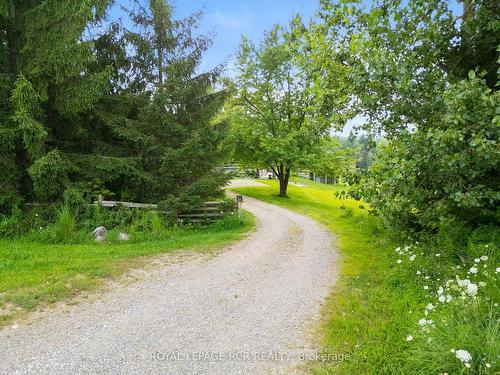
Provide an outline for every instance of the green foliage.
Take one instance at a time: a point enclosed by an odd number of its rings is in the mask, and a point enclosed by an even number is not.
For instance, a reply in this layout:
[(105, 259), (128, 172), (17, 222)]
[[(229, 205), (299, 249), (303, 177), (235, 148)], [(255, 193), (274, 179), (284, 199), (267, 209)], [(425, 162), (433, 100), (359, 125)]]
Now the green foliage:
[[(220, 156), (219, 145), (227, 130), (226, 123), (214, 120), (228, 95), (225, 91), (216, 91), (215, 85), (221, 73), (221, 65), (206, 73), (198, 72), (202, 57), (211, 44), (210, 38), (197, 34), (200, 13), (178, 20), (173, 18), (172, 7), (165, 0), (142, 3), (129, 12), (125, 11), (134, 27), (127, 31), (117, 23), (103, 23), (111, 0), (72, 1), (10, 1), (0, 16), (0, 179), (0, 211), (8, 214), (15, 202), (39, 200), (50, 203), (59, 201), (65, 188), (79, 189), (86, 200), (94, 199), (100, 194), (122, 200), (156, 202), (172, 197), (176, 199), (191, 185), (203, 180), (214, 181)], [(220, 187), (207, 182), (205, 186), (214, 188), (206, 194), (216, 194)]]
[(67, 206), (77, 215), (86, 210), (88, 202), (84, 198), (82, 191), (78, 189), (74, 188), (67, 188), (63, 194), (63, 198), (65, 206)]
[(45, 201), (54, 200), (60, 198), (64, 190), (66, 179), (66, 167), (60, 155), (59, 151), (56, 149), (51, 151), (44, 156), (36, 160), (30, 167), (28, 171), (33, 182), (33, 187), (35, 192), (40, 200)]
[(21, 232), (21, 228), (20, 226), (22, 214), (20, 209), (16, 206), (14, 206), (10, 215), (5, 217), (0, 217), (0, 237), (13, 237), (19, 235)]
[(260, 44), (256, 45), (246, 38), (242, 40), (238, 56), (238, 74), (233, 84), (235, 95), (230, 104), (229, 115), (231, 123), (231, 128), (228, 140), (233, 158), (247, 164), (263, 167), (272, 168), (280, 181), (280, 195), (286, 195), (286, 190), (291, 170), (308, 164), (318, 151), (317, 144), (328, 133), (332, 120), (331, 115), (332, 110), (326, 101), (317, 100), (315, 76), (305, 70), (300, 59), (300, 33), (296, 30), (303, 28), (300, 19), (294, 19), (290, 31), (279, 25), (266, 32)]
[(391, 225), (401, 224), (403, 228), (436, 230), (443, 222), (455, 220), (472, 225), (490, 222), (499, 224), (497, 209), (500, 199), (500, 178), (497, 173), (500, 162), (500, 150), (497, 143), (500, 138), (500, 129), (498, 125), (499, 93), (491, 91), (483, 80), (472, 73), (469, 79), (456, 83), (444, 92), (444, 112), (435, 126), (403, 135), (382, 148), (368, 178), (363, 181), (362, 190), (372, 207), (379, 209)]
[(40, 116), (41, 110), (39, 107), (38, 102), (40, 99), (38, 94), (33, 88), (30, 83), (21, 72), (14, 84), (11, 99), (14, 110), (12, 117), (13, 122), (17, 125), (23, 139), (23, 143), (26, 150), (31, 159), (35, 159), (41, 156), (43, 152), (43, 145), (47, 136), (47, 132), (41, 123), (35, 119)]
[(356, 164), (357, 155), (359, 151), (357, 148), (346, 145), (342, 145), (339, 139), (332, 137), (326, 137), (320, 141), (318, 152), (313, 156), (307, 166), (309, 170), (319, 175), (326, 176), (330, 178), (337, 178), (349, 175), (354, 172)]
[(153, 238), (159, 238), (163, 232), (165, 226), (161, 216), (156, 212), (150, 212), (148, 216), (148, 220), (150, 225), (151, 230), (151, 234)]
[[(378, 210), (391, 228), (397, 227), (411, 232), (436, 231), (446, 222), (463, 222), (473, 225), (484, 223), (498, 223), (499, 180), (498, 171), (499, 160), (498, 94), (491, 75), (498, 69), (496, 48), (500, 42), (498, 35), (499, 16), (492, 1), (467, 2), (463, 19), (458, 23), (449, 2), (438, 0), (404, 2), (376, 3), (369, 7), (353, 2), (334, 3), (324, 0), (319, 14), (322, 21), (312, 26), (312, 35), (308, 41), (312, 49), (310, 71), (321, 69), (323, 62), (329, 59), (344, 62), (348, 73), (342, 77), (348, 82), (352, 99), (349, 104), (352, 114), (362, 115), (364, 121), (355, 126), (372, 132), (381, 131), (387, 137), (388, 143), (382, 146), (366, 179), (355, 176), (361, 187), (353, 195), (367, 199), (373, 208)], [(326, 79), (338, 75), (337, 70), (326, 69), (324, 73)]]
[(64, 205), (58, 213), (57, 219), (54, 225), (50, 230), (53, 230), (54, 240), (55, 243), (66, 243), (71, 241), (75, 235), (76, 229), (76, 222), (75, 217), (71, 209), (68, 205)]

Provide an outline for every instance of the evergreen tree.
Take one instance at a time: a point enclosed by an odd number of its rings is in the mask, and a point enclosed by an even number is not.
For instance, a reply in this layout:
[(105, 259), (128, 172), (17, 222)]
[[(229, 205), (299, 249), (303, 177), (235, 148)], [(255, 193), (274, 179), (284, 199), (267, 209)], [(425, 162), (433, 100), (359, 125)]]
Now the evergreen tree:
[[(90, 109), (106, 86), (109, 72), (105, 69), (90, 73), (87, 68), (94, 58), (92, 41), (84, 39), (84, 31), (91, 23), (99, 21), (104, 15), (110, 0), (93, 0), (78, 2), (69, 0), (53, 1), (39, 1), (3, 0), (0, 4), (0, 50), (2, 65), (0, 84), (0, 127), (1, 169), (0, 204), (4, 209), (17, 198), (34, 199), (33, 190), (37, 192), (40, 199), (53, 199), (63, 191), (65, 179), (65, 166), (57, 148), (61, 134), (72, 131), (75, 118), (80, 114)], [(43, 191), (45, 186), (51, 186), (50, 191)]]
[(75, 189), (88, 196), (103, 194), (107, 197), (154, 202), (182, 195), (202, 199), (215, 194), (227, 178), (215, 170), (219, 158), (218, 145), (225, 132), (225, 124), (213, 121), (225, 101), (226, 93), (214, 91), (214, 85), (221, 72), (221, 65), (206, 73), (197, 73), (201, 59), (211, 42), (208, 37), (193, 35), (200, 17), (199, 13), (182, 20), (172, 19), (173, 8), (165, 0), (151, 0), (147, 4), (136, 2), (133, 10), (127, 12), (133, 24), (130, 30), (125, 30), (117, 23), (104, 23), (110, 0), (95, 0), (82, 2), (39, 0), (24, 1), (0, 0), (0, 62), (0, 179), (0, 210), (5, 212), (20, 201), (34, 200), (52, 202), (59, 200), (66, 189)]
[[(161, 199), (195, 189), (197, 195), (211, 196), (226, 181), (226, 177), (213, 170), (219, 158), (218, 146), (225, 133), (226, 125), (222, 122), (214, 123), (214, 119), (222, 107), (227, 96), (226, 91), (215, 91), (214, 86), (220, 76), (222, 66), (218, 66), (209, 72), (197, 73), (204, 52), (211, 46), (211, 40), (205, 36), (196, 36), (192, 34), (198, 25), (201, 14), (197, 13), (184, 19), (172, 20), (172, 7), (163, 0), (151, 0), (148, 7), (137, 5), (136, 10), (128, 12), (136, 27), (125, 32), (125, 38), (131, 47), (131, 78), (128, 89), (128, 95), (139, 95), (145, 102), (138, 106), (133, 121), (136, 140), (136, 151), (141, 160), (142, 169), (149, 180), (148, 190), (150, 198)], [(203, 186), (203, 189), (196, 189), (197, 185)]]

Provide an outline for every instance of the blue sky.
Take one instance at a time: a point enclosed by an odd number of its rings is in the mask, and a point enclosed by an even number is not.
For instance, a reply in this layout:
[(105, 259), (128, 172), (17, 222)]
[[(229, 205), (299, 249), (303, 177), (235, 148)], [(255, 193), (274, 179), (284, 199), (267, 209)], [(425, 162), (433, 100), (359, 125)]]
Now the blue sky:
[(287, 23), (295, 13), (299, 13), (308, 18), (313, 15), (319, 4), (318, 0), (191, 0), (175, 0), (171, 2), (176, 6), (177, 15), (182, 17), (201, 9), (205, 13), (202, 22), (202, 32), (212, 31), (216, 33), (213, 46), (205, 56), (202, 68), (209, 68), (225, 60), (231, 65), (231, 57), (234, 57), (242, 35), (247, 35), (254, 39), (259, 39), (264, 30), (268, 29), (277, 23)]
[[(200, 71), (208, 70), (225, 61), (231, 66), (242, 35), (246, 35), (255, 40), (260, 38), (264, 30), (268, 29), (277, 23), (287, 23), (295, 13), (300, 13), (306, 19), (312, 17), (319, 4), (319, 0), (170, 0), (175, 9), (174, 18), (183, 18), (197, 11), (203, 11), (204, 15), (201, 21), (200, 33), (215, 32), (214, 44), (204, 57)], [(116, 6), (111, 10), (111, 18), (115, 19), (121, 16), (120, 7)], [(128, 0), (117, 0), (118, 4), (127, 4)]]

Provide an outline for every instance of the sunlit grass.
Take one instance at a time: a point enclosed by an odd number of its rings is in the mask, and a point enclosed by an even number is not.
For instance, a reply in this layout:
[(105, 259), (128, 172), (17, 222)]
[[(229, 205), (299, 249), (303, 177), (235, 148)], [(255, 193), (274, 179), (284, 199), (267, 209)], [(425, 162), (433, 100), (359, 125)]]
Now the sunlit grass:
[(351, 358), (341, 363), (313, 364), (311, 371), (317, 374), (400, 374), (404, 360), (399, 358), (407, 345), (405, 338), (410, 324), (414, 324), (417, 314), (412, 320), (412, 306), (418, 306), (421, 292), (403, 281), (399, 282), (393, 271), (394, 263), (391, 254), (395, 246), (380, 229), (377, 218), (367, 213), (367, 205), (354, 200), (338, 199), (334, 193), (345, 188), (336, 186), (315, 183), (302, 178), (294, 179), (305, 187), (290, 185), (287, 198), (277, 197), (278, 185), (275, 181), (262, 181), (269, 186), (261, 187), (249, 187), (233, 189), (239, 193), (253, 197), (288, 208), (311, 217), (322, 223), (334, 232), (338, 238), (337, 245), (341, 255), (340, 276), (322, 311), (324, 318), (318, 330), (322, 344), (326, 352), (338, 354), (349, 353)]
[(232, 217), (206, 227), (190, 228), (167, 228), (159, 235), (159, 227), (152, 235), (151, 241), (128, 243), (101, 243), (69, 244), (44, 244), (25, 240), (4, 239), (0, 241), (0, 325), (25, 312), (45, 304), (59, 301), (83, 291), (94, 289), (102, 285), (104, 280), (118, 276), (131, 267), (139, 266), (146, 256), (161, 254), (183, 249), (198, 251), (208, 251), (239, 239), (254, 226), (253, 217), (246, 212), (240, 219)]

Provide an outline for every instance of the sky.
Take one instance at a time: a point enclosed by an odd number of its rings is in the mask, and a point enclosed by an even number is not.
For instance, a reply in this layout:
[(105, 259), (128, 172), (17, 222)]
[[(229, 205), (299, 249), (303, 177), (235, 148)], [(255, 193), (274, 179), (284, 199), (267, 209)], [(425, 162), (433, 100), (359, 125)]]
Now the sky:
[(296, 12), (302, 14), (306, 19), (312, 17), (319, 4), (319, 0), (174, 0), (173, 3), (179, 16), (185, 16), (201, 9), (204, 13), (201, 32), (215, 32), (214, 44), (206, 54), (201, 68), (209, 68), (226, 60), (230, 67), (243, 34), (253, 39), (259, 39), (262, 35), (263, 31), (270, 28), (277, 23), (287, 23)]
[[(299, 13), (307, 20), (313, 16), (319, 4), (319, 0), (170, 0), (175, 9), (174, 18), (182, 18), (201, 10), (204, 14), (201, 20), (200, 33), (215, 33), (213, 45), (205, 54), (200, 70), (206, 71), (225, 61), (230, 69), (234, 62), (234, 58), (240, 42), (242, 35), (248, 36), (252, 39), (257, 40), (262, 36), (263, 32), (277, 23), (287, 23), (295, 13)], [(115, 6), (111, 12), (111, 18), (116, 19), (122, 15), (119, 6)], [(118, 5), (128, 2), (117, 0)]]

